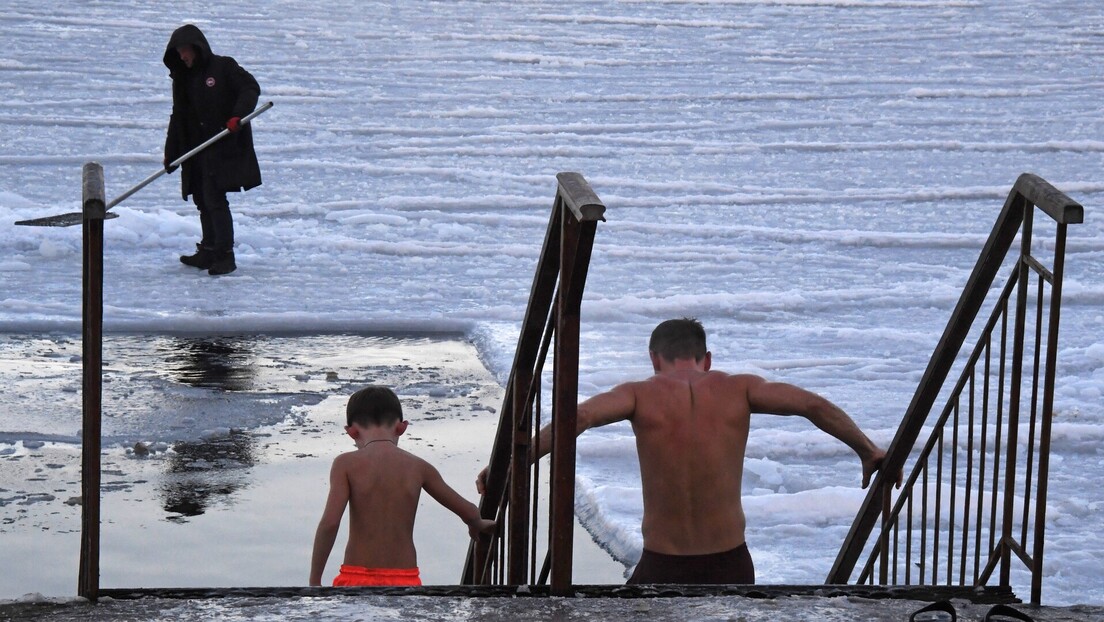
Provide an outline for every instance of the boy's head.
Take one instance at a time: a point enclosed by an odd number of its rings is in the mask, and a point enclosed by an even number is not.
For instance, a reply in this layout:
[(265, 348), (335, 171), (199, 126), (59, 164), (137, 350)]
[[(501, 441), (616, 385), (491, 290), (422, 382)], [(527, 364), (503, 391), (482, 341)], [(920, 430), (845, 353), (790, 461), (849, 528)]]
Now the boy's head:
[(403, 421), (402, 407), (398, 398), (392, 390), (387, 387), (376, 385), (370, 385), (354, 393), (349, 399), (346, 410), (348, 427), (357, 424), (363, 427), (380, 426), (388, 426)]
[(649, 343), (649, 351), (670, 362), (678, 360), (691, 358), (700, 362), (707, 355), (706, 336), (704, 328), (698, 320), (691, 318), (682, 318), (664, 321), (653, 330)]

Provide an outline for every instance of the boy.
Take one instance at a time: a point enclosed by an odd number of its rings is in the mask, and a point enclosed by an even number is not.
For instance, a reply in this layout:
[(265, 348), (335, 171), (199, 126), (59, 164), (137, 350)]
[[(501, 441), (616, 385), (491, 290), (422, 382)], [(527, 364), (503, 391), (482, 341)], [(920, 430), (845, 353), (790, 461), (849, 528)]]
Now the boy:
[(421, 586), (413, 537), (413, 530), (420, 492), (424, 490), (467, 523), (471, 538), (494, 531), (495, 522), (481, 518), (478, 508), (446, 484), (437, 470), (427, 462), (397, 447), (397, 441), (407, 428), (397, 396), (387, 387), (369, 386), (355, 393), (348, 402), (346, 431), (358, 448), (338, 456), (331, 467), (329, 495), (315, 536), (309, 584), (319, 587), (326, 563), (335, 541), (346, 505), (350, 507), (349, 538), (340, 572), (332, 583), (336, 586)]

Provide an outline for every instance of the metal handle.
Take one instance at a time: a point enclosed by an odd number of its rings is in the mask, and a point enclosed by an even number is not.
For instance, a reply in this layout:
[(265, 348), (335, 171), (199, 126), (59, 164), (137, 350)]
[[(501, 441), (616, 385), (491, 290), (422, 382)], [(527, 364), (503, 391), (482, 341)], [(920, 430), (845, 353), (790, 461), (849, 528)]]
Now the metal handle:
[[(165, 168), (161, 168), (156, 173), (152, 174), (141, 182), (111, 201), (104, 209), (109, 210), (163, 175), (167, 172)], [(168, 165), (170, 167), (177, 167), (187, 160), (232, 132), (228, 129), (223, 129), (222, 131), (186, 153)], [(262, 105), (246, 116), (241, 119), (241, 124), (246, 125), (254, 118), (266, 111), (274, 105), (271, 101)]]

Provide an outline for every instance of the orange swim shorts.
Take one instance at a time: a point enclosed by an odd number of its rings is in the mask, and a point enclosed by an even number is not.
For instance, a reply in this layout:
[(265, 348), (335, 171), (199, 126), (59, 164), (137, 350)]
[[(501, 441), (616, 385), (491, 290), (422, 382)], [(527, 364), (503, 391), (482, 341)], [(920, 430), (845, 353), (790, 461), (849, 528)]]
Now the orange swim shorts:
[(422, 586), (418, 568), (370, 568), (348, 565), (341, 565), (339, 574), (334, 578), (333, 586)]

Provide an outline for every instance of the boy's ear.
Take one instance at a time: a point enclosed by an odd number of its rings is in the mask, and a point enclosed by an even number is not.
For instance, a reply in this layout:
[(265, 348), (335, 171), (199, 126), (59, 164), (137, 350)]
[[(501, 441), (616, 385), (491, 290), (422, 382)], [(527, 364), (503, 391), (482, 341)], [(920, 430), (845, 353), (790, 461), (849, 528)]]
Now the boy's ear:
[(394, 427), (396, 436), (400, 436), (404, 434), (409, 424), (409, 421), (403, 420), (396, 423), (395, 428)]
[(709, 371), (711, 367), (711, 352), (707, 351), (704, 357), (704, 361), (703, 370), (705, 371)]
[(356, 427), (351, 425), (344, 426), (346, 432), (353, 440), (357, 440), (359, 436), (359, 431)]

